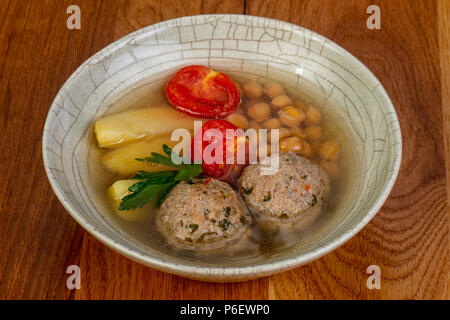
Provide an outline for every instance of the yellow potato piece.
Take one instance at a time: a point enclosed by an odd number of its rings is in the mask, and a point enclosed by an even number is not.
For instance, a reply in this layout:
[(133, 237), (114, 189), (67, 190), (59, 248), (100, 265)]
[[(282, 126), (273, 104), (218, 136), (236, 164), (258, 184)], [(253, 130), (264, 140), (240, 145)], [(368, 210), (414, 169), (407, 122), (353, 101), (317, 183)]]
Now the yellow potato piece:
[(137, 158), (142, 158), (151, 156), (151, 152), (155, 152), (164, 155), (163, 148), (163, 143), (171, 147), (178, 143), (177, 141), (171, 141), (169, 137), (163, 137), (150, 140), (141, 141), (128, 145), (126, 145), (120, 148), (112, 150), (104, 155), (102, 159), (102, 163), (108, 170), (119, 173), (124, 176), (129, 176), (136, 173), (141, 170), (150, 171), (148, 172), (167, 170), (174, 170), (175, 168), (162, 165), (142, 162), (135, 160)]
[(100, 147), (105, 148), (116, 148), (126, 144), (152, 137), (157, 137), (165, 135), (170, 135), (173, 130), (180, 128), (184, 128), (193, 131), (194, 123), (194, 118), (188, 116), (170, 107), (163, 106), (161, 107), (153, 107), (128, 111), (108, 116), (98, 119), (95, 123), (95, 131), (97, 140)]
[(147, 205), (142, 208), (138, 208), (133, 210), (119, 210), (120, 203), (122, 198), (131, 193), (127, 190), (130, 186), (138, 182), (140, 180), (118, 180), (110, 186), (107, 190), (107, 194), (110, 200), (115, 213), (120, 217), (126, 220), (131, 221), (141, 221), (147, 219), (150, 215), (152, 210), (151, 209), (152, 204), (151, 203)]

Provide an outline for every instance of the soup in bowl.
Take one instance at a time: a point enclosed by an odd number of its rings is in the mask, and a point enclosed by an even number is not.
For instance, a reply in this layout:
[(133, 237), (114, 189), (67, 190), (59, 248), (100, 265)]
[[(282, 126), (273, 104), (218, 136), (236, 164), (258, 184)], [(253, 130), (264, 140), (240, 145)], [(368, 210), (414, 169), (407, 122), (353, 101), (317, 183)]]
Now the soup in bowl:
[(301, 27), (271, 19), (234, 15), (208, 15), (175, 19), (142, 29), (119, 40), (87, 60), (69, 79), (57, 95), (48, 115), (43, 138), (43, 151), (46, 170), (55, 192), (70, 214), (87, 230), (105, 244), (132, 259), (155, 268), (191, 278), (209, 281), (236, 281), (260, 277), (295, 267), (322, 256), (348, 240), (370, 221), (388, 196), (398, 172), (401, 156), (401, 135), (394, 107), (382, 86), (369, 70), (350, 54), (329, 40)]

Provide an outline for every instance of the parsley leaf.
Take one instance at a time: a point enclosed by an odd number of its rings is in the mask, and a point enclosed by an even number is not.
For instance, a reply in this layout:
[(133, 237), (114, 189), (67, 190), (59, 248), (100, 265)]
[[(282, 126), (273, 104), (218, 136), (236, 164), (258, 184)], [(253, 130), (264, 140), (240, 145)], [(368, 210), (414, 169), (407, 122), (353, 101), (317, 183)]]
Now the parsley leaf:
[[(156, 184), (152, 184), (151, 182), (147, 182), (143, 181), (143, 187), (138, 188), (138, 189), (129, 195), (128, 195), (123, 198), (119, 208), (121, 210), (130, 210), (138, 208), (142, 208), (145, 204), (154, 200), (157, 199), (157, 202), (161, 201), (158, 198), (160, 194), (165, 192), (169, 188), (173, 187), (175, 183), (171, 182), (162, 185)], [(129, 188), (131, 189), (134, 185)]]
[[(178, 155), (179, 154), (173, 152), (171, 148), (166, 145), (163, 145), (163, 149), (167, 156), (162, 155), (154, 152), (151, 153), (151, 157), (140, 158), (136, 158), (137, 161), (152, 163), (157, 164), (161, 164), (172, 167), (178, 168), (182, 168), (187, 165), (185, 164), (184, 163), (184, 159)], [(172, 160), (172, 156), (176, 161), (180, 164), (175, 164)]]
[(153, 207), (156, 208), (160, 206), (164, 200), (172, 190), (178, 183), (177, 181), (176, 183), (172, 183), (172, 185), (166, 188), (166, 189), (161, 192), (159, 197), (155, 202)]
[(168, 170), (166, 171), (148, 172), (144, 171), (140, 171), (136, 174), (131, 177), (130, 179), (141, 180), (148, 180), (164, 182), (168, 181), (175, 176), (176, 176), (177, 172), (176, 170)]
[[(173, 152), (171, 148), (163, 144), (163, 149), (167, 156), (152, 152), (150, 157), (135, 159), (138, 161), (161, 164), (171, 167), (177, 168), (179, 170), (170, 170), (154, 172), (140, 171), (131, 177), (131, 179), (141, 180), (128, 188), (130, 194), (122, 198), (119, 208), (121, 210), (131, 210), (142, 207), (149, 202), (154, 201), (154, 207), (158, 207), (180, 181), (193, 179), (203, 173), (201, 164), (187, 164), (182, 162), (183, 159), (177, 154)], [(175, 164), (171, 159), (175, 159), (181, 164)]]
[(187, 166), (179, 170), (175, 177), (176, 182), (177, 181), (188, 180), (194, 177), (198, 176), (203, 172), (201, 164), (194, 164)]

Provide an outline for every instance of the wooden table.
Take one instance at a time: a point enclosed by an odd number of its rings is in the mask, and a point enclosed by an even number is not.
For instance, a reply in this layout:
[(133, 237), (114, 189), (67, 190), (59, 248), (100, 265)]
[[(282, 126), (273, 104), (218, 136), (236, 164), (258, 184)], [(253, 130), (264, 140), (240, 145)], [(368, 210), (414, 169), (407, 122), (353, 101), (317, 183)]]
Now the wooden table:
[[(449, 298), (449, 217), (445, 163), (450, 167), (450, 63), (449, 42), (450, 0), (412, 0), (300, 0), (296, 1), (228, 0), (203, 1), (119, 0), (49, 0), (43, 1), (3, 0), (0, 9), (0, 195), (0, 298), (65, 299), (325, 299)], [(351, 52), (371, 69), (386, 88), (397, 110), (403, 134), (403, 160), (398, 180), (388, 200), (373, 220), (356, 236), (340, 248), (317, 261), (291, 271), (254, 281), (230, 284), (212, 284), (193, 281), (160, 272), (131, 261), (104, 246), (81, 228), (64, 209), (52, 191), (44, 171), (41, 152), (41, 139), (45, 117), (55, 95), (70, 74), (87, 58), (111, 42), (139, 28), (170, 18), (206, 13), (242, 13), (276, 18), (304, 26), (333, 40)], [(69, 291), (66, 286), (66, 267), (73, 264), (80, 265), (82, 289)], [(379, 265), (382, 273), (381, 290), (368, 290), (366, 268), (371, 264)], [(67, 7), (75, 3), (81, 7), (81, 30), (66, 29)], [(367, 7), (376, 3), (381, 9), (381, 30), (370, 30), (366, 27)]]

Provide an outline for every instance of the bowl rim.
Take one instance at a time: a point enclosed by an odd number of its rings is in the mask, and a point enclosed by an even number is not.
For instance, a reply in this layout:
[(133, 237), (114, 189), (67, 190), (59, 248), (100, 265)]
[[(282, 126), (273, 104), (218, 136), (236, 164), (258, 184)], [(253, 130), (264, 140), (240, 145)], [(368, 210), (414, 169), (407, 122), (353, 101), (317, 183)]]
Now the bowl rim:
[[(402, 156), (402, 138), (400, 125), (395, 108), (383, 85), (368, 67), (348, 51), (333, 41), (321, 35), (316, 32), (295, 24), (277, 19), (250, 15), (236, 14), (200, 14), (202, 15), (184, 16), (159, 22), (137, 30), (118, 39), (91, 56), (85, 61), (69, 76), (56, 95), (48, 112), (44, 126), (42, 141), (42, 152), (45, 171), (55, 194), (68, 213), (87, 231), (97, 239), (108, 247), (132, 260), (161, 271), (167, 272), (189, 278), (205, 281), (241, 281), (258, 278), (280, 272), (289, 270), (322, 257), (342, 245), (358, 233), (377, 213), (384, 204), (394, 185), (399, 173)], [(71, 202), (64, 197), (63, 192), (50, 173), (47, 141), (49, 141), (50, 111), (54, 106), (56, 98), (60, 95), (67, 83), (75, 77), (84, 66), (100, 56), (117, 51), (131, 38), (143, 36), (166, 23), (188, 18), (205, 17), (225, 17), (240, 17), (275, 22), (279, 24), (310, 32), (312, 36), (316, 37), (330, 45), (347, 54), (349, 59), (358, 64), (360, 68), (377, 82), (382, 95), (386, 98), (384, 105), (391, 109), (395, 130), (391, 130), (393, 140), (397, 142), (393, 147), (394, 153), (398, 155), (394, 160), (389, 180), (384, 188), (358, 224), (330, 241), (326, 242), (316, 250), (303, 253), (293, 257), (272, 262), (264, 262), (242, 267), (238, 266), (222, 267), (193, 265), (193, 263), (183, 264), (167, 261), (148, 255), (144, 255), (129, 246), (116, 242), (93, 226), (85, 222)]]

